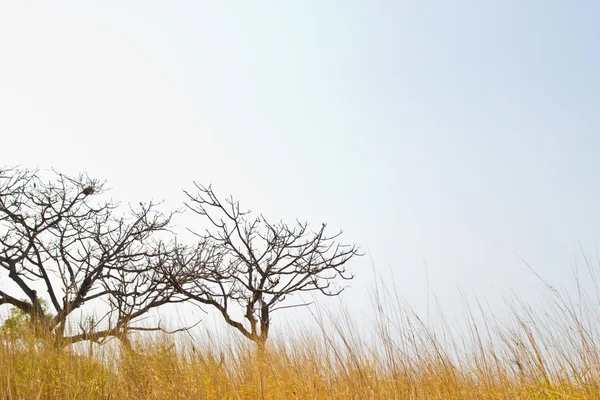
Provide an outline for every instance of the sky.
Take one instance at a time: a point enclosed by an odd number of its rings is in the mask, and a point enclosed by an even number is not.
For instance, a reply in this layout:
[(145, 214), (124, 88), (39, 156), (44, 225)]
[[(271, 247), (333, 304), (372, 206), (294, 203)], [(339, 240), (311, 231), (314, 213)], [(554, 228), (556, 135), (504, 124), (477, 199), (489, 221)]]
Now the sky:
[[(234, 196), (245, 206), (273, 220), (327, 222), (332, 231), (343, 230), (342, 241), (360, 245), (367, 255), (350, 263), (356, 277), (342, 298), (351, 309), (368, 309), (375, 274), (396, 285), (397, 293), (422, 310), (430, 292), (452, 311), (460, 307), (459, 291), (485, 298), (513, 292), (535, 301), (538, 281), (523, 260), (552, 284), (573, 288), (573, 275), (584, 254), (594, 259), (600, 234), (600, 98), (599, 3), (546, 1), (428, 1), (330, 1), (176, 2), (143, 1), (83, 2), (3, 2), (0, 6), (0, 165), (52, 168), (71, 174), (83, 172), (108, 181), (113, 198), (135, 204), (142, 200), (164, 200), (169, 207), (179, 207), (193, 181), (212, 185), (217, 193)], [(193, 228), (197, 222), (191, 215), (182, 224)]]

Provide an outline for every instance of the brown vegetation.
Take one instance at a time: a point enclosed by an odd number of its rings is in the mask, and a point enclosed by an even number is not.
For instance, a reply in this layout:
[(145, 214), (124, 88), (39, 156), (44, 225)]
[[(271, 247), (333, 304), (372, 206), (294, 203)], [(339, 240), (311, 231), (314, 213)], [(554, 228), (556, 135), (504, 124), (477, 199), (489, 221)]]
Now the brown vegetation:
[(552, 307), (539, 314), (517, 302), (510, 305), (511, 317), (503, 320), (495, 319), (489, 310), (474, 308), (463, 333), (443, 323), (430, 326), (384, 291), (376, 293), (375, 306), (377, 318), (367, 327), (357, 325), (348, 312), (324, 313), (315, 317), (316, 332), (306, 327), (292, 334), (275, 336), (267, 345), (264, 364), (250, 341), (232, 338), (200, 343), (192, 339), (176, 340), (172, 336), (138, 341), (137, 352), (121, 354), (106, 349), (92, 357), (83, 357), (26, 342), (17, 343), (4, 341), (0, 345), (0, 397), (9, 399), (278, 399), (600, 399), (600, 344), (597, 327), (597, 305), (590, 300), (578, 304), (552, 290), (547, 297)]

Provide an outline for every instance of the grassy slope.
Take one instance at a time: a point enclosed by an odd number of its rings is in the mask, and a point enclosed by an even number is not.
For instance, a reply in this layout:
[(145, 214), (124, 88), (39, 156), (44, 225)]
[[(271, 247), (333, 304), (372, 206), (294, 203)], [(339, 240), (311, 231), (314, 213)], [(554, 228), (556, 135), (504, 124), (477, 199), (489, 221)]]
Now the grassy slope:
[(600, 308), (591, 298), (579, 293), (575, 302), (551, 289), (548, 298), (548, 308), (536, 313), (524, 305), (514, 304), (510, 307), (510, 317), (500, 321), (487, 312), (467, 308), (469, 323), (462, 334), (453, 333), (441, 319), (441, 326), (431, 327), (390, 297), (385, 299), (377, 292), (373, 326), (369, 337), (354, 326), (348, 313), (329, 318), (318, 317), (322, 331), (301, 334), (292, 340), (271, 342), (264, 363), (257, 360), (253, 347), (243, 341), (224, 344), (218, 349), (188, 343), (181, 351), (169, 350), (168, 339), (147, 343), (143, 351), (144, 356), (132, 355), (118, 356), (118, 351), (105, 353), (105, 362), (37, 346), (4, 340), (0, 347), (0, 398), (7, 399), (303, 399), (565, 399), (600, 398), (600, 378), (598, 312)]

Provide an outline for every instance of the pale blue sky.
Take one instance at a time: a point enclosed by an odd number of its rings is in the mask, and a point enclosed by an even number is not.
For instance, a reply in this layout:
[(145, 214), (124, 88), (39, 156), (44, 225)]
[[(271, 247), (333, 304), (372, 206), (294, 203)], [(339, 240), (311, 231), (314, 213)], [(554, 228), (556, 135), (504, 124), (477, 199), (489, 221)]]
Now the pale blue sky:
[[(245, 205), (277, 220), (298, 218), (345, 231), (344, 239), (369, 250), (378, 271), (395, 274), (399, 291), (420, 308), (425, 300), (425, 259), (432, 289), (445, 304), (458, 306), (456, 286), (480, 295), (513, 290), (528, 296), (534, 280), (515, 252), (551, 281), (562, 285), (570, 279), (580, 243), (591, 256), (600, 237), (600, 115), (599, 2), (507, 1), (403, 2), (399, 1), (159, 2), (65, 2), (57, 3), (4, 2), (0, 7), (0, 164), (59, 169), (71, 173), (84, 171), (110, 182), (115, 198), (134, 202), (149, 198), (164, 199), (175, 208), (183, 198), (180, 191), (194, 180), (211, 184), (223, 195), (233, 194)], [(373, 274), (367, 257), (352, 263), (357, 278), (345, 299), (353, 306), (369, 303), (366, 293)]]

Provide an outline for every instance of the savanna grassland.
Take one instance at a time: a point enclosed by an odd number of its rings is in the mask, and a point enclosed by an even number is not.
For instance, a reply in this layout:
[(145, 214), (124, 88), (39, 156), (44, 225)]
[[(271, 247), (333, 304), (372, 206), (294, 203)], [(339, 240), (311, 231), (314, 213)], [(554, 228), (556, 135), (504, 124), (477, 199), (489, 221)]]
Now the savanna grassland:
[(372, 318), (367, 329), (360, 328), (349, 309), (315, 313), (314, 326), (299, 329), (294, 335), (272, 337), (263, 356), (247, 339), (234, 337), (221, 343), (199, 338), (176, 339), (168, 336), (138, 341), (135, 352), (120, 351), (119, 345), (89, 352), (85, 349), (78, 352), (58, 350), (35, 339), (5, 337), (0, 348), (0, 397), (6, 399), (369, 399), (600, 399), (599, 320), (597, 298), (581, 291), (572, 297), (547, 285), (544, 306), (537, 311), (517, 299), (507, 300), (503, 310), (489, 311), (475, 301), (465, 305), (466, 324), (458, 330), (441, 315), (432, 316), (436, 323), (428, 323), (413, 312), (395, 295), (382, 288), (374, 293)]

